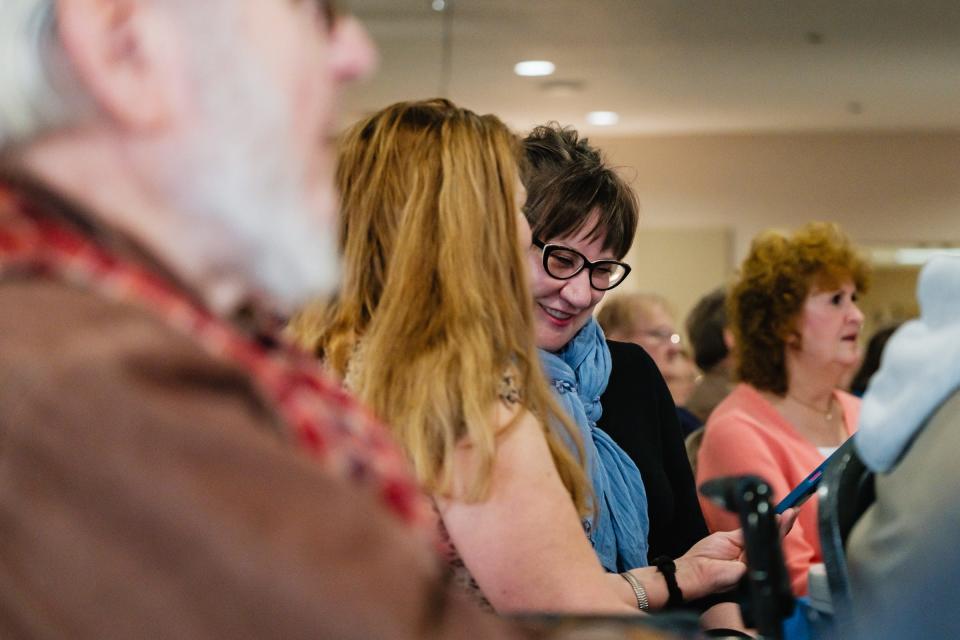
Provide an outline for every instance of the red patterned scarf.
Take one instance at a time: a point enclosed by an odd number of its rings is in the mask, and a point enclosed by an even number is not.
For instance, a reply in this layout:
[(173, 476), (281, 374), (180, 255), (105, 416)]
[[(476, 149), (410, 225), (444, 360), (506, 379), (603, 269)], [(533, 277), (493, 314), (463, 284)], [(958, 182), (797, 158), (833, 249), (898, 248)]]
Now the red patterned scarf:
[(0, 180), (0, 277), (40, 277), (63, 281), (110, 299), (143, 308), (192, 339), (210, 355), (232, 363), (247, 371), (260, 391), (282, 419), (288, 431), (328, 472), (375, 490), (386, 507), (406, 523), (436, 541), (437, 518), (429, 502), (418, 489), (404, 456), (382, 425), (336, 383), (326, 378), (312, 358), (274, 338), (271, 344), (214, 315), (145, 256), (111, 232), (98, 229), (96, 223), (41, 190)]

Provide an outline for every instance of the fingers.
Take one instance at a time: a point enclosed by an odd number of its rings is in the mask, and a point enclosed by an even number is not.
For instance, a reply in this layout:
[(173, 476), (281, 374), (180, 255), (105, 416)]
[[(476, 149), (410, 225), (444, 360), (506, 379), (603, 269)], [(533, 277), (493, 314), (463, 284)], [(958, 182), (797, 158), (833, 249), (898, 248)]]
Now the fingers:
[(719, 532), (713, 535), (723, 534), (727, 539), (730, 542), (742, 548), (745, 545), (743, 533), (742, 529), (735, 529), (735, 530), (724, 532)]
[(778, 522), (780, 537), (782, 539), (788, 534), (794, 525), (799, 514), (799, 510), (796, 508), (790, 508), (783, 512), (778, 518)]

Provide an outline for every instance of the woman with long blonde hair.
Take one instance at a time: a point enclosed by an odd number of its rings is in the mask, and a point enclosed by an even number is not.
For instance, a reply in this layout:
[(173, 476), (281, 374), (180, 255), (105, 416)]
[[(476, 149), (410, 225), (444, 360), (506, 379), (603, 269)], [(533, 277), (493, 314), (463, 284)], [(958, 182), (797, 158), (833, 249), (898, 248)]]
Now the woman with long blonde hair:
[[(668, 597), (667, 581), (650, 568), (633, 570), (631, 583), (603, 570), (585, 537), (579, 518), (589, 514), (591, 493), (583, 465), (583, 445), (574, 426), (555, 403), (539, 367), (524, 254), (531, 243), (530, 230), (519, 208), (525, 196), (519, 182), (517, 140), (497, 117), (477, 115), (443, 100), (395, 104), (358, 123), (342, 136), (338, 173), (343, 206), (341, 237), (345, 271), (342, 291), (324, 310), (301, 317), (296, 324), (300, 336), (391, 429), (405, 449), (425, 490), (435, 498), (454, 571), (467, 587), (499, 611), (627, 612), (663, 606)], [(710, 539), (677, 561), (677, 577), (692, 598), (734, 584), (743, 572), (738, 536), (723, 534)]]
[[(489, 426), (491, 404), (499, 395), (508, 371), (518, 389), (524, 389), (524, 407), (539, 419), (563, 421), (543, 383), (531, 331), (531, 310), (522, 302), (527, 291), (517, 226), (525, 224), (514, 211), (518, 195), (516, 140), (494, 116), (481, 117), (441, 101), (415, 105), (396, 105), (345, 134), (339, 159), (338, 180), (344, 211), (341, 223), (344, 259), (344, 283), (315, 345), (332, 371), (349, 378), (349, 385), (380, 415), (389, 416), (397, 437), (406, 448), (424, 488), (430, 493), (448, 491), (452, 478), (451, 464), (456, 443), (465, 438), (473, 444), (479, 464), (466, 493), (474, 500), (487, 490), (494, 451), (494, 435)], [(566, 488), (581, 508), (585, 505), (586, 481), (570, 451), (550, 429), (543, 431)], [(362, 336), (361, 367), (354, 360)]]

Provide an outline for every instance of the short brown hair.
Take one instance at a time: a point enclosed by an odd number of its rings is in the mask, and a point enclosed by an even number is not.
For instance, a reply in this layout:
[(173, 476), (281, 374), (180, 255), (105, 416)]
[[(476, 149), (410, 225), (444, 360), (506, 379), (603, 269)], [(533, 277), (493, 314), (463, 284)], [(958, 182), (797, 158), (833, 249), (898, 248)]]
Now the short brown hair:
[(612, 250), (617, 259), (622, 259), (631, 247), (638, 223), (638, 202), (634, 192), (611, 166), (606, 165), (603, 156), (573, 129), (552, 122), (534, 129), (523, 141), (525, 161), (521, 168), (521, 175), (527, 194), (525, 213), (535, 238), (547, 240), (578, 232), (587, 222), (591, 212), (598, 210), (600, 217), (588, 237), (593, 240), (605, 233), (603, 249)]
[(796, 323), (808, 295), (813, 287), (831, 289), (850, 279), (860, 293), (865, 291), (869, 283), (869, 266), (835, 223), (814, 222), (806, 225), (789, 237), (774, 231), (764, 232), (754, 239), (749, 255), (742, 264), (739, 278), (732, 288), (728, 300), (728, 314), (734, 335), (738, 377), (758, 389), (781, 395), (786, 393), (789, 383), (785, 366), (786, 339), (796, 330)]
[(686, 329), (694, 355), (695, 362), (700, 369), (706, 372), (711, 370), (726, 358), (729, 353), (729, 349), (724, 338), (724, 331), (727, 327), (726, 299), (727, 295), (726, 287), (720, 287), (710, 292), (701, 298), (687, 317), (685, 325)]

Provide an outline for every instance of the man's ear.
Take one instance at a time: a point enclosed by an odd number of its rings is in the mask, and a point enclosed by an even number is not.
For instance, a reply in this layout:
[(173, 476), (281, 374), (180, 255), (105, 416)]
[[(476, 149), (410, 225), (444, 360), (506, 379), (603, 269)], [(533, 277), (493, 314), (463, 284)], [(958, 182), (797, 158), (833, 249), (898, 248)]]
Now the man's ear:
[(179, 40), (173, 24), (157, 7), (157, 3), (128, 0), (60, 0), (57, 4), (57, 23), (60, 40), (76, 74), (101, 111), (122, 127), (131, 129), (152, 130), (160, 128), (173, 119), (181, 106), (184, 81), (178, 55)]

